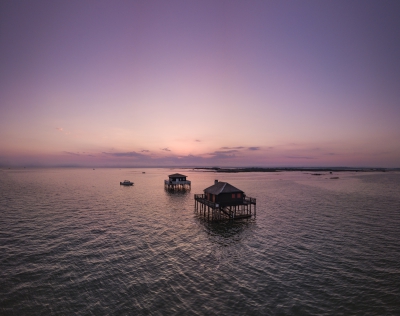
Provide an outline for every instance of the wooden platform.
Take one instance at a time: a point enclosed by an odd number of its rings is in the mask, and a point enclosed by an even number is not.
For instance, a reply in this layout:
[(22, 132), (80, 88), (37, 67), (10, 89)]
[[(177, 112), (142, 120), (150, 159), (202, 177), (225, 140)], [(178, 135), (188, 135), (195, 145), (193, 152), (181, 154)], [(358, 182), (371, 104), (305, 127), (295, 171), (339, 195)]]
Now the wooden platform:
[[(249, 197), (245, 197), (241, 202), (230, 205), (221, 205), (211, 201), (207, 199), (204, 194), (194, 194), (195, 202), (195, 211), (197, 212), (206, 219), (210, 221), (229, 220), (233, 220), (240, 219), (249, 218), (256, 215), (256, 199)], [(254, 207), (251, 206), (254, 205)]]
[(190, 190), (191, 186), (191, 181), (173, 181), (165, 180), (164, 183), (165, 189), (170, 190)]

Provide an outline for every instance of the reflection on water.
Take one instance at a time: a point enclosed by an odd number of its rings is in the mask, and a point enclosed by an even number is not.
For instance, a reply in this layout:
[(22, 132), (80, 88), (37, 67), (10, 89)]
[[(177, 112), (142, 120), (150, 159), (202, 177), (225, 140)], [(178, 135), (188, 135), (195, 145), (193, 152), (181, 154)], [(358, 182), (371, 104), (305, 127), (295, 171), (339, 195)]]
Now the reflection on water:
[(216, 236), (224, 238), (230, 238), (236, 235), (239, 235), (246, 229), (251, 225), (254, 224), (254, 219), (227, 220), (217, 221), (208, 221), (202, 216), (198, 216), (197, 218), (200, 223), (204, 226), (208, 234), (212, 236)]
[[(400, 173), (340, 174), (338, 179), (295, 172), (230, 174), (219, 174), (186, 170), (147, 169), (144, 175), (140, 169), (25, 169), (0, 171), (0, 305), (0, 315), (117, 315), (174, 315), (178, 314), (203, 315), (353, 315), (399, 315), (400, 253)], [(214, 183), (215, 178), (241, 188), (249, 195), (257, 199), (257, 218), (216, 222), (207, 222), (194, 211), (194, 193), (200, 193)], [(192, 182), (191, 191), (172, 191), (164, 190), (164, 178), (174, 172), (187, 174)], [(119, 186), (122, 179), (129, 179), (136, 184), (131, 187)]]
[(170, 189), (166, 188), (164, 189), (167, 194), (167, 195), (171, 196), (175, 196), (186, 195), (190, 194), (191, 190), (190, 188), (188, 189), (184, 188), (176, 189)]

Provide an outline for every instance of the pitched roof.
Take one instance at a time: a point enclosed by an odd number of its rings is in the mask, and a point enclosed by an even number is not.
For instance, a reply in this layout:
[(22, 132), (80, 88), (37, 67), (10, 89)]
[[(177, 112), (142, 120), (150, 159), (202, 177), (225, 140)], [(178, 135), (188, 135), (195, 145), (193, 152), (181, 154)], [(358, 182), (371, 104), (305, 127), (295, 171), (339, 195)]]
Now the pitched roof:
[(244, 193), (243, 191), (237, 188), (226, 182), (217, 182), (217, 183), (209, 187), (204, 190), (205, 193), (209, 193), (211, 194), (218, 195), (222, 193)]
[(186, 177), (188, 176), (184, 175), (178, 173), (174, 173), (176, 174), (172, 174), (167, 177), (171, 178), (182, 177)]

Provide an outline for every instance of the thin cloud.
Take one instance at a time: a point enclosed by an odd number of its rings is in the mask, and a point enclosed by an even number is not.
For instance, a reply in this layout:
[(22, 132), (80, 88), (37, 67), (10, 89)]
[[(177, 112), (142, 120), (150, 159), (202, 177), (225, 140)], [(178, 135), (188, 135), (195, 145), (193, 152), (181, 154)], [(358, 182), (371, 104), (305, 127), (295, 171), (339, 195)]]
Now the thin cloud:
[(239, 150), (231, 149), (233, 150), (218, 151), (213, 152), (212, 154), (233, 154), (239, 152)]
[(236, 150), (238, 151), (242, 149), (248, 149), (246, 150), (256, 151), (261, 149), (261, 147), (257, 146), (247, 147), (243, 146), (239, 146), (233, 147), (223, 146), (225, 147), (221, 147), (220, 149), (225, 150)]
[(201, 142), (201, 140), (196, 139), (195, 142)]
[(143, 154), (139, 153), (138, 153), (134, 151), (130, 152), (123, 152), (111, 153), (103, 152), (103, 154), (112, 156), (117, 157), (136, 157), (134, 158), (149, 157)]
[(143, 150), (140, 152), (151, 152), (148, 150)]
[(61, 127), (56, 127), (55, 129), (59, 132), (64, 134), (65, 135), (70, 135), (71, 133), (66, 131)]
[(166, 148), (162, 148), (161, 150), (169, 152), (171, 151), (167, 146)]
[(78, 153), (71, 152), (65, 151), (63, 152), (69, 155), (80, 156), (80, 154)]
[(221, 147), (220, 149), (228, 150), (237, 149), (235, 150), (246, 148), (242, 146), (238, 146), (236, 147)]
[(239, 150), (231, 149), (233, 150), (220, 151), (216, 151), (212, 153), (208, 154), (210, 155), (214, 158), (221, 159), (232, 158), (237, 156), (235, 155), (238, 151)]
[(306, 156), (285, 156), (285, 158), (292, 159), (316, 159), (316, 157)]

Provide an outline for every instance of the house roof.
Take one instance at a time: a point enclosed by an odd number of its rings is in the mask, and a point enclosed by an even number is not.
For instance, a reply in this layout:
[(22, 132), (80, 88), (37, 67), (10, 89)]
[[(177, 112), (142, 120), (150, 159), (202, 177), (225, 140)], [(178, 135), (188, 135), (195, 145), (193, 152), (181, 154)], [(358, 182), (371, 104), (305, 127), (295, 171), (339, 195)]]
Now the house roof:
[(237, 188), (226, 182), (217, 182), (217, 183), (209, 187), (204, 190), (205, 193), (209, 193), (211, 194), (218, 195), (222, 193), (244, 193), (243, 191)]
[(188, 176), (184, 175), (178, 173), (174, 173), (176, 174), (172, 174), (167, 177), (172, 178), (183, 177), (187, 177)]

